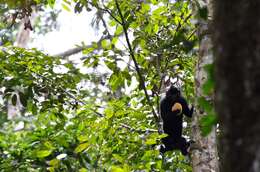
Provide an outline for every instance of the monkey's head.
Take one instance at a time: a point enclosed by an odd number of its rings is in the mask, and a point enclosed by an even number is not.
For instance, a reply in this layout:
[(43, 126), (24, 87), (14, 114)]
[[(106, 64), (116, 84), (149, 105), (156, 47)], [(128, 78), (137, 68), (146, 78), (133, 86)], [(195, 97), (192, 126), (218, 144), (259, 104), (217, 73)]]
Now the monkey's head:
[(181, 95), (180, 94), (180, 93), (179, 89), (174, 86), (171, 86), (166, 93), (166, 97), (177, 96)]

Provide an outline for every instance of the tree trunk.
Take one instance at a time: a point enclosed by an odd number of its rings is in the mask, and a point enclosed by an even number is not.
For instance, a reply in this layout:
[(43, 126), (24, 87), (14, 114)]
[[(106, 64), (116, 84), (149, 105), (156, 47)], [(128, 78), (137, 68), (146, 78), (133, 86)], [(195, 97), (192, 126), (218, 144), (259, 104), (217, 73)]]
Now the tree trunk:
[[(20, 25), (17, 35), (15, 43), (15, 46), (19, 47), (26, 48), (29, 41), (30, 36), (30, 32), (31, 30), (29, 28), (25, 29), (25, 26), (24, 26), (26, 22), (28, 22), (29, 19), (31, 23), (32, 19), (32, 16), (31, 19), (27, 16), (25, 16)], [(35, 15), (35, 14), (33, 13), (32, 15), (34, 19)]]
[(260, 172), (260, 19), (260, 1), (253, 1), (239, 0), (233, 1), (219, 0), (214, 3), (214, 42), (216, 53), (215, 78), (216, 78), (216, 109), (220, 120), (222, 136), (220, 140), (222, 149), (220, 155), (222, 171), (227, 172), (233, 171)]
[[(195, 114), (192, 121), (192, 128), (193, 138), (196, 143), (198, 143), (202, 150), (194, 150), (192, 153), (192, 163), (194, 172), (219, 172), (218, 159), (217, 147), (216, 138), (216, 128), (214, 127), (209, 135), (203, 137), (201, 133), (200, 126), (200, 119), (207, 114), (199, 109), (197, 103)], [(208, 64), (212, 64), (213, 60), (212, 45), (210, 36), (205, 34), (208, 30), (208, 22), (201, 19), (199, 28), (198, 35), (200, 39), (199, 46), (200, 44), (199, 51), (199, 55), (196, 66), (195, 83), (196, 98), (204, 97), (207, 100), (212, 100), (212, 97), (202, 94), (202, 86), (207, 79), (207, 74), (204, 70), (204, 66)], [(209, 14), (211, 13), (210, 9), (211, 10), (209, 2), (205, 2), (205, 4), (208, 8)]]

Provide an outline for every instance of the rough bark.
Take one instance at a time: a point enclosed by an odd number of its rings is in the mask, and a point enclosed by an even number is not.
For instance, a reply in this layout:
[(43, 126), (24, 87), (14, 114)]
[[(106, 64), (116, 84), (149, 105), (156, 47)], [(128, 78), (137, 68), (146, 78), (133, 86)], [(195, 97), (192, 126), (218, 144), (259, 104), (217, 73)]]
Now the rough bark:
[(25, 29), (25, 26), (24, 26), (26, 22), (28, 22), (29, 19), (32, 25), (33, 22), (35, 17), (35, 12), (34, 14), (33, 12), (32, 17), (25, 16), (20, 25), (19, 30), (16, 37), (15, 46), (25, 48), (27, 47), (30, 37), (30, 34), (31, 30), (29, 28)]
[[(192, 122), (192, 128), (193, 138), (197, 144), (198, 143), (202, 150), (194, 150), (192, 153), (192, 163), (194, 172), (219, 172), (218, 162), (218, 158), (216, 138), (216, 130), (217, 129), (213, 128), (210, 134), (205, 137), (202, 136), (199, 124), (202, 117), (206, 115), (204, 111), (199, 109), (198, 104)], [(203, 83), (207, 80), (207, 74), (204, 70), (204, 66), (208, 64), (212, 64), (213, 60), (212, 45), (210, 35), (204, 34), (208, 32), (208, 23), (201, 19), (199, 28), (198, 35), (200, 39), (199, 55), (196, 66), (195, 81), (195, 87), (196, 94), (195, 92), (197, 98), (204, 97), (208, 100), (212, 100), (212, 97), (202, 94), (202, 87)], [(210, 4), (206, 0), (204, 5), (207, 5), (210, 13), (211, 8), (209, 8)]]
[(216, 82), (216, 109), (220, 120), (222, 136), (220, 140), (221, 150), (221, 159), (222, 171), (227, 172), (233, 171), (260, 172), (260, 83), (260, 1), (240, 0), (233, 1), (219, 0), (214, 3), (214, 41), (216, 56), (215, 72)]

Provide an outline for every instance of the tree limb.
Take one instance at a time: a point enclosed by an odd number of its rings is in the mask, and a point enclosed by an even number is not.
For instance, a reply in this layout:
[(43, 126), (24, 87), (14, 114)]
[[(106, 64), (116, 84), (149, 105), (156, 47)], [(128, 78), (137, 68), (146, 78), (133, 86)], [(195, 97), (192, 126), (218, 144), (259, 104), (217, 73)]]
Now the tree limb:
[[(89, 45), (76, 47), (68, 50), (64, 52), (56, 54), (57, 55), (52, 55), (56, 57), (61, 57), (63, 58), (68, 57), (72, 55), (76, 54), (84, 50), (85, 49), (91, 48), (93, 45), (91, 44)], [(102, 37), (101, 37), (97, 43), (98, 47), (99, 50), (100, 48), (101, 42), (106, 39), (108, 39), (112, 36), (110, 35)]]
[(61, 53), (55, 55), (53, 56), (58, 56), (64, 58), (70, 56), (74, 54), (76, 54), (84, 50), (84, 49), (89, 47), (89, 48), (93, 45), (88, 45), (90, 46), (82, 47), (84, 46), (78, 47), (73, 48)]

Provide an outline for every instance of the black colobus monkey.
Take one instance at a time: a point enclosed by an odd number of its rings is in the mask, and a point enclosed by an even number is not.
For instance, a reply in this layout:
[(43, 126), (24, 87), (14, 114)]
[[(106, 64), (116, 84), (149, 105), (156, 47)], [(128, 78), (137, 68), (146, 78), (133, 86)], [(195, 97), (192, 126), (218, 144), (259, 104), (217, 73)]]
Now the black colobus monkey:
[(163, 129), (166, 134), (168, 134), (168, 136), (164, 138), (162, 138), (162, 142), (165, 146), (161, 146), (160, 151), (161, 153), (165, 153), (167, 151), (176, 149), (180, 150), (183, 155), (187, 155), (188, 153), (188, 149), (190, 145), (182, 135), (183, 124), (183, 114), (187, 116), (188, 117), (192, 117), (194, 106), (190, 110), (186, 101), (181, 95), (180, 91), (175, 87), (173, 86), (172, 85), (166, 93), (166, 96), (161, 102), (160, 106), (162, 119), (163, 121)]

